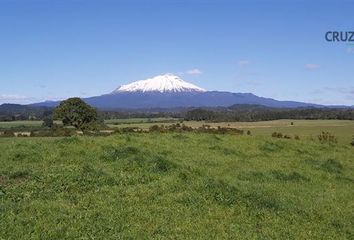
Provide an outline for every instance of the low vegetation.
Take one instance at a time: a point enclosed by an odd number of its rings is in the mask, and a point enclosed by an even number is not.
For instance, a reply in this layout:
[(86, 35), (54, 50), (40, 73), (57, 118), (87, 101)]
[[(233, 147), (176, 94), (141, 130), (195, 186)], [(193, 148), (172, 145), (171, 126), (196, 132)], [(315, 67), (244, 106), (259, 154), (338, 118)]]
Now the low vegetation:
[(243, 135), (245, 131), (234, 128), (220, 127), (220, 126), (216, 128), (212, 128), (208, 125), (202, 125), (201, 127), (195, 128), (182, 124), (176, 123), (178, 124), (166, 125), (168, 126), (162, 125), (153, 125), (149, 128), (149, 132), (158, 132), (162, 133), (171, 132), (191, 132), (204, 133), (225, 134), (236, 134)]
[(319, 139), (320, 143), (325, 144), (335, 144), (337, 143), (337, 139), (334, 135), (329, 132), (323, 132), (319, 135), (318, 136), (318, 141)]
[(77, 136), (54, 138), (0, 138), (0, 239), (201, 239), (351, 239), (354, 235), (353, 208), (354, 190), (354, 149), (347, 144), (322, 144), (318, 141), (299, 140), (234, 134), (221, 134), (181, 131), (160, 133), (160, 128), (157, 132), (143, 133), (122, 133), (104, 137)]

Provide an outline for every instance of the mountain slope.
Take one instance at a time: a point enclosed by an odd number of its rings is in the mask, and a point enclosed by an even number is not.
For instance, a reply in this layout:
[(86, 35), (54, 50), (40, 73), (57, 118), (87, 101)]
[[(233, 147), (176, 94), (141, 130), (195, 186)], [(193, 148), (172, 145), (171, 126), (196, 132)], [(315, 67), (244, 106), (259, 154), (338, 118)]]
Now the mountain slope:
[(122, 92), (115, 94), (110, 94), (83, 99), (89, 104), (102, 109), (125, 109), (152, 108), (164, 108), (187, 107), (207, 107), (230, 106), (234, 104), (256, 104), (270, 107), (283, 108), (310, 107), (320, 107), (320, 105), (289, 101), (279, 101), (268, 98), (264, 98), (248, 93), (235, 93), (212, 91), (207, 92), (172, 92), (168, 93), (152, 92), (147, 92), (143, 93), (137, 92)]
[[(321, 107), (321, 105), (290, 101), (279, 101), (269, 98), (259, 97), (250, 93), (237, 93), (214, 91), (209, 91), (184, 81), (180, 77), (170, 74), (166, 74), (143, 80), (138, 81), (125, 85), (121, 86), (111, 93), (99, 96), (84, 98), (87, 103), (99, 109), (142, 109), (165, 108), (190, 107), (225, 107), (237, 104), (252, 104), (261, 105), (269, 107), (282, 108), (313, 107)], [(56, 106), (59, 102), (44, 102), (42, 103), (32, 104), (32, 106), (47, 106), (52, 107)]]

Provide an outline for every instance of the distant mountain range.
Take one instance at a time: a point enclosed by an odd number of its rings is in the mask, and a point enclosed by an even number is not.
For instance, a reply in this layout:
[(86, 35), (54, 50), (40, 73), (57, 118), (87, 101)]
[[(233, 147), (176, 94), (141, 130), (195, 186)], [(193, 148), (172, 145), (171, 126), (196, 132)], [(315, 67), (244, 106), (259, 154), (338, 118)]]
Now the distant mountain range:
[[(250, 104), (276, 108), (320, 107), (324, 107), (322, 105), (292, 101), (279, 101), (274, 99), (261, 97), (255, 95), (251, 93), (236, 93), (216, 91), (208, 91), (183, 80), (178, 76), (171, 74), (166, 74), (143, 80), (137, 81), (126, 85), (122, 85), (112, 92), (104, 95), (85, 98), (83, 100), (89, 104), (99, 109), (106, 110), (131, 109), (145, 109), (168, 108), (208, 107), (224, 107), (236, 104)], [(47, 101), (33, 104), (29, 106), (38, 107), (54, 107), (58, 105), (59, 101)]]

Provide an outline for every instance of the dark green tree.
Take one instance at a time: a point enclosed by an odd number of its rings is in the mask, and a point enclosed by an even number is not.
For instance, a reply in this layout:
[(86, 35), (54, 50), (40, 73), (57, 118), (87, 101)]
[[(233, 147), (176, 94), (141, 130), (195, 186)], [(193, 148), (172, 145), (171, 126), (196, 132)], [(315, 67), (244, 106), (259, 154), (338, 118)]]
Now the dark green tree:
[(42, 127), (43, 125), (43, 127), (52, 128), (54, 125), (53, 119), (51, 115), (47, 115), (49, 116), (45, 116), (43, 119)]
[(62, 120), (62, 121), (65, 126), (70, 125), (75, 127), (75, 128), (83, 130), (88, 129), (92, 129), (97, 127), (97, 111), (92, 107), (79, 98), (75, 97), (76, 98), (70, 98), (61, 102), (59, 106), (54, 110), (54, 119), (58, 119)]

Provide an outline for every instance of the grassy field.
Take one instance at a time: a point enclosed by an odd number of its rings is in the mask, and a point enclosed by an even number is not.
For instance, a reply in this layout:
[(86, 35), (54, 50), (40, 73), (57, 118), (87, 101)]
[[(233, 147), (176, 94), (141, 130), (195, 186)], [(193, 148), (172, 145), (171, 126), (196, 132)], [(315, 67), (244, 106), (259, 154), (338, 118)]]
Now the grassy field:
[[(226, 122), (212, 123), (201, 121), (184, 121), (183, 124), (196, 128), (206, 124), (212, 127), (226, 127), (242, 129), (246, 131), (250, 130), (253, 135), (269, 136), (275, 131), (292, 136), (297, 135), (304, 138), (315, 137), (323, 131), (330, 132), (338, 137), (338, 140), (344, 143), (350, 141), (354, 135), (354, 121), (346, 120), (275, 120), (273, 121), (247, 122)], [(151, 125), (155, 125), (158, 123), (136, 123), (132, 122), (130, 123), (125, 123), (118, 125), (113, 125), (107, 124), (111, 127), (139, 127), (147, 130)], [(170, 125), (174, 123), (160, 123), (157, 125)]]
[[(354, 121), (348, 120), (290, 120), (258, 121), (260, 122), (222, 122), (212, 123), (201, 121), (184, 121), (183, 124), (196, 128), (200, 127), (204, 124), (210, 125), (212, 127), (217, 128), (218, 126), (223, 127), (236, 128), (246, 130), (244, 131), (251, 130), (252, 135), (261, 136), (270, 136), (275, 131), (292, 136), (297, 135), (303, 138), (315, 138), (323, 131), (332, 133), (337, 137), (339, 142), (345, 143), (349, 143), (354, 136)], [(149, 119), (145, 118), (133, 118), (131, 119), (113, 119), (104, 121), (109, 128), (114, 128), (138, 127), (146, 130), (153, 125), (171, 125), (182, 121), (178, 119), (172, 118), (153, 118)], [(12, 122), (0, 122), (0, 130), (4, 130), (12, 128), (25, 127), (39, 127), (42, 125), (42, 121), (14, 121)], [(56, 121), (56, 124), (61, 124), (60, 122)]]
[[(0, 121), (0, 130), (14, 129), (19, 128), (38, 128), (42, 126), (43, 121), (41, 120), (22, 120), (20, 121)], [(62, 122), (60, 121), (54, 121), (55, 124), (62, 125)]]
[(133, 124), (150, 123), (156, 123), (177, 122), (180, 120), (176, 118), (130, 118), (128, 119), (113, 119), (105, 120), (105, 123), (111, 125), (129, 124)]
[(247, 136), (186, 133), (145, 133), (141, 134), (120, 134), (104, 137), (32, 138), (0, 138), (0, 239), (354, 239), (354, 148), (347, 144), (327, 145), (305, 139), (299, 141), (259, 136)]
[(23, 127), (21, 126), (30, 127), (40, 127), (42, 125), (42, 121), (38, 120), (39, 121), (29, 121), (23, 120), (25, 121), (12, 121), (0, 122), (0, 129), (7, 129), (17, 127)]

